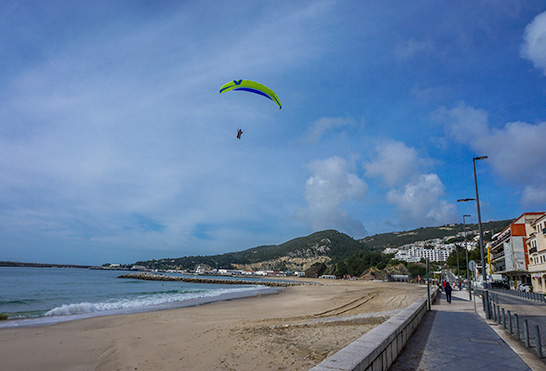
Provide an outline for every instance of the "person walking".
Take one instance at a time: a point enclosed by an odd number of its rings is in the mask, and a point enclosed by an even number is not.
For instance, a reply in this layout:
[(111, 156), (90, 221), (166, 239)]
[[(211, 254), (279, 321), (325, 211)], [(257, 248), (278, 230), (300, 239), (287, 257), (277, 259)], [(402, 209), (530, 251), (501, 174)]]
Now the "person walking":
[(445, 295), (446, 293), (446, 298), (448, 303), (451, 304), (452, 295), (452, 288), (448, 281), (445, 286), (444, 289)]

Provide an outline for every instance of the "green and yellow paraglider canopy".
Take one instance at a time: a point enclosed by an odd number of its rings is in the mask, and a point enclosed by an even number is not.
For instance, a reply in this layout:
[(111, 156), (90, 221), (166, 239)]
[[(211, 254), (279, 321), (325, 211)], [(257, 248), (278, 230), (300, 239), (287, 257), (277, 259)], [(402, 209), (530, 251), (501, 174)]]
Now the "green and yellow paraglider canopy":
[(238, 91), (245, 91), (250, 92), (261, 95), (271, 100), (277, 104), (280, 110), (283, 108), (280, 101), (276, 94), (269, 88), (259, 83), (249, 80), (242, 80), (234, 80), (229, 82), (222, 86), (220, 90), (220, 94), (233, 90)]

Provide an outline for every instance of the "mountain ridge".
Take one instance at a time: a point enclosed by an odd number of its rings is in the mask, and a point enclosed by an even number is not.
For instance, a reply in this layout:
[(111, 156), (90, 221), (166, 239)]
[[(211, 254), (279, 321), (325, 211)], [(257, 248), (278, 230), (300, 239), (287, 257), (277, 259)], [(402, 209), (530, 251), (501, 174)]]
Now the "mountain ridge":
[[(278, 245), (263, 245), (236, 252), (205, 256), (189, 256), (136, 262), (135, 265), (140, 265), (152, 269), (178, 269), (194, 271), (199, 266), (207, 267), (213, 269), (271, 270), (305, 271), (315, 264), (320, 263), (328, 265), (348, 258), (355, 254), (366, 252), (378, 252), (387, 247), (397, 247), (416, 242), (457, 235), (464, 230), (463, 224), (451, 224), (435, 227), (423, 227), (407, 231), (383, 233), (370, 236), (356, 240), (346, 234), (332, 229), (315, 232), (307, 236), (295, 238)], [(482, 223), (484, 231), (499, 232), (512, 222), (512, 220), (504, 220)], [(477, 224), (467, 224), (466, 229), (470, 236), (477, 228)]]

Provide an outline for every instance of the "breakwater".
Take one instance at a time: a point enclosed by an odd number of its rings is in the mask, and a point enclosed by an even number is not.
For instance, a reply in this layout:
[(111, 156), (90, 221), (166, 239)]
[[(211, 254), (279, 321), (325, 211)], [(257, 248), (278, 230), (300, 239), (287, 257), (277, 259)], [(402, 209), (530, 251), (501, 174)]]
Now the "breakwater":
[(300, 282), (278, 281), (247, 280), (237, 279), (213, 278), (182, 276), (171, 276), (161, 275), (144, 272), (137, 273), (128, 273), (120, 276), (117, 278), (122, 278), (146, 280), (159, 281), (180, 281), (192, 283), (226, 284), (239, 285), (261, 285), (273, 287), (287, 287), (303, 284)]

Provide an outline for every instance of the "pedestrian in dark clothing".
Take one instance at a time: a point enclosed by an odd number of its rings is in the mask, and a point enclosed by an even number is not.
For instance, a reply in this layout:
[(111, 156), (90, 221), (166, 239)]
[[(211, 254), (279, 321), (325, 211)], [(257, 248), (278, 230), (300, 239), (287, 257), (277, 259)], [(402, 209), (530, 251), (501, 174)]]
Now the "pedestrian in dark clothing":
[(452, 288), (450, 284), (448, 283), (447, 283), (444, 288), (445, 294), (446, 294), (446, 298), (448, 303), (451, 304), (451, 300), (452, 296), (451, 297), (452, 292)]

